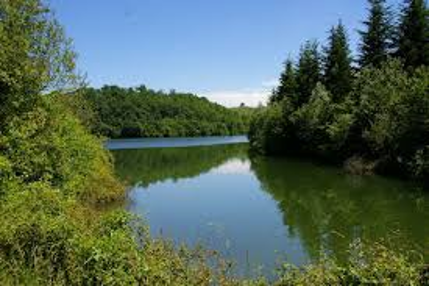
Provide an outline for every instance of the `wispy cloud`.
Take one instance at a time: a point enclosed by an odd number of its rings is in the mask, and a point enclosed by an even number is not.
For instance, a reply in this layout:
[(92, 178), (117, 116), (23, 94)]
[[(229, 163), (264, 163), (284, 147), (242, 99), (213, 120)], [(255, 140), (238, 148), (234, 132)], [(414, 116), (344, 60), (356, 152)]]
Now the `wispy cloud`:
[(262, 86), (266, 88), (270, 88), (271, 89), (277, 87), (279, 84), (279, 80), (276, 78), (272, 78), (274, 79), (265, 80), (267, 81), (262, 82)]
[(273, 88), (277, 86), (278, 81), (273, 79), (274, 80), (268, 80), (261, 83), (261, 87), (257, 88), (246, 88), (235, 90), (226, 90), (212, 91), (204, 92), (200, 95), (205, 97), (211, 101), (215, 102), (228, 107), (236, 107), (243, 103), (247, 106), (255, 107), (261, 104), (265, 105), (267, 102)]
[(243, 103), (247, 106), (257, 106), (260, 104), (266, 104), (269, 94), (268, 90), (231, 90), (227, 91), (218, 91), (208, 92), (201, 95), (212, 101), (228, 107), (236, 107)]

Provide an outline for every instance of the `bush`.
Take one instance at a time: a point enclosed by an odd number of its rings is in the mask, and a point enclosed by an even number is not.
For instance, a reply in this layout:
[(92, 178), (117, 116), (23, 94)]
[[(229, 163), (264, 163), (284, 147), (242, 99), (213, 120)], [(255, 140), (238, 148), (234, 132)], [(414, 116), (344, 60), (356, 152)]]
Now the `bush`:
[(352, 257), (347, 265), (340, 265), (330, 260), (323, 260), (318, 264), (307, 266), (302, 269), (286, 265), (284, 273), (280, 281), (274, 285), (427, 285), (422, 276), (422, 266), (418, 264), (412, 263), (404, 256), (393, 253), (383, 246), (378, 244), (367, 247), (357, 244), (351, 248), (352, 253)]
[(429, 68), (421, 68), (412, 72), (406, 72), (398, 60), (391, 60), (376, 68), (371, 67), (361, 70), (356, 76), (352, 92), (340, 102), (332, 103), (332, 96), (321, 84), (317, 85), (310, 98), (309, 102), (297, 108), (291, 108), (287, 98), (280, 103), (285, 108), (281, 111), (278, 104), (272, 104), (265, 110), (257, 114), (251, 123), (250, 144), (253, 150), (270, 155), (291, 153), (317, 157), (342, 163), (349, 158), (357, 157), (377, 163), (376, 171), (381, 173), (400, 174), (427, 180), (427, 158), (425, 149), (429, 144)]
[(186, 250), (178, 251), (169, 243), (153, 240), (146, 236), (144, 231), (140, 232), (140, 236), (136, 236), (136, 228), (139, 224), (135, 224), (129, 214), (122, 212), (113, 212), (101, 216), (72, 200), (64, 200), (62, 193), (43, 184), (39, 184), (7, 196), (0, 207), (0, 212), (4, 217), (0, 229), (0, 282), (4, 285), (156, 285), (195, 285), (208, 284), (214, 277), (207, 265), (203, 254)]
[(94, 202), (104, 202), (116, 199), (123, 196), (124, 192), (122, 187), (118, 184), (113, 176), (113, 168), (110, 156), (103, 148), (101, 141), (90, 135), (74, 116), (67, 109), (52, 98), (46, 97), (41, 104), (30, 111), (12, 119), (6, 126), (4, 131), (0, 138), (0, 144), (5, 162), (9, 162), (8, 168), (14, 177), (19, 178), (23, 183), (44, 182), (55, 188), (61, 189), (67, 195), (75, 195)]
[(210, 270), (206, 261), (207, 255), (186, 250), (179, 251), (167, 242), (151, 240), (141, 223), (125, 212), (100, 212), (95, 209), (93, 203), (107, 202), (124, 198), (124, 187), (114, 178), (110, 156), (97, 138), (87, 132), (65, 106), (57, 101), (55, 97), (45, 97), (37, 107), (15, 118), (6, 124), (1, 135), (0, 162), (0, 176), (1, 196), (0, 213), (2, 220), (0, 227), (0, 284), (5, 285), (127, 285), (131, 284), (150, 285), (196, 285), (207, 284), (214, 279), (221, 279), (222, 275)]

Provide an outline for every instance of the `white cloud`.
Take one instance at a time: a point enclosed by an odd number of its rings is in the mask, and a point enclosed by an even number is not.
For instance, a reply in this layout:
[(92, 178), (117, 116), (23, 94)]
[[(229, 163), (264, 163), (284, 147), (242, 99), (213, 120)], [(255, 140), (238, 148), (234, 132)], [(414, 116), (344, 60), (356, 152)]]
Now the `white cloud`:
[(275, 78), (273, 79), (271, 79), (263, 82), (262, 85), (263, 87), (272, 89), (273, 88), (277, 87), (279, 84), (279, 80)]
[(240, 159), (231, 159), (222, 165), (218, 167), (211, 171), (211, 172), (219, 174), (248, 174), (251, 170), (251, 168), (250, 161), (246, 160), (244, 161)]
[(260, 88), (249, 88), (234, 90), (229, 90), (211, 91), (200, 93), (200, 95), (205, 97), (211, 101), (215, 102), (228, 107), (236, 107), (243, 103), (247, 106), (255, 107), (261, 104), (265, 105), (267, 102), (273, 88), (278, 84), (278, 80), (269, 80), (262, 82), (262, 83)]
[(217, 91), (209, 92), (201, 94), (203, 96), (212, 101), (228, 107), (236, 107), (243, 103), (247, 106), (257, 107), (260, 104), (266, 104), (269, 94), (269, 90), (236, 90), (234, 91)]

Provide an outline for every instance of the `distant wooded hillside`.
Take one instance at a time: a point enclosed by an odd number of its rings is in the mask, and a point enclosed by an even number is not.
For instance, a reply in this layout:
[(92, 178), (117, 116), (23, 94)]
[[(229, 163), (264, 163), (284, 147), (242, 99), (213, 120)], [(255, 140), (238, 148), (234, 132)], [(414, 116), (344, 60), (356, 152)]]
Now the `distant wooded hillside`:
[[(192, 94), (171, 92), (155, 91), (142, 86), (135, 88), (123, 88), (116, 86), (105, 86), (99, 89), (88, 88), (83, 91), (84, 96), (91, 105), (95, 113), (92, 125), (93, 132), (112, 138), (127, 137), (171, 137), (194, 136), (234, 135), (247, 133), (250, 119), (249, 109), (245, 107), (234, 109), (230, 109)], [(241, 112), (242, 108), (246, 108), (246, 112)]]

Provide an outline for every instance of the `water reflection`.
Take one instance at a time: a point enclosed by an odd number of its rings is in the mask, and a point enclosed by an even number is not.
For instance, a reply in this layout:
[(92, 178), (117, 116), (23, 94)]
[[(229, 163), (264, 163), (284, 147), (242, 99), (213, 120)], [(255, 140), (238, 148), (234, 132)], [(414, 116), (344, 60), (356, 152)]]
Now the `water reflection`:
[(309, 163), (284, 159), (248, 158), (246, 144), (222, 146), (114, 151), (117, 172), (133, 186), (129, 208), (132, 212), (145, 216), (155, 236), (161, 234), (176, 241), (193, 245), (200, 243), (208, 248), (215, 249), (238, 262), (239, 273), (246, 274), (257, 265), (264, 264), (268, 270), (274, 268), (276, 259), (284, 253), (291, 263), (301, 264), (320, 257), (322, 252), (343, 261), (348, 258), (347, 249), (357, 237), (369, 241), (388, 239), (397, 248), (417, 248), (428, 258), (429, 228), (424, 222), (429, 221), (429, 201), (427, 195), (415, 193), (409, 185), (393, 180), (376, 177), (366, 178), (347, 176), (338, 169), (319, 166)]
[(195, 177), (207, 172), (216, 167), (221, 165), (232, 158), (247, 158), (247, 144), (235, 144), (231, 145), (210, 146), (179, 148), (161, 148), (126, 150), (122, 150), (114, 151), (115, 164), (118, 175), (125, 180), (132, 186), (139, 185), (147, 188), (151, 184), (164, 181), (170, 179), (175, 180)]
[(417, 249), (427, 257), (429, 257), (426, 249), (429, 245), (429, 227), (425, 222), (429, 221), (429, 207), (427, 195), (415, 192), (411, 186), (403, 182), (376, 177), (366, 178), (346, 175), (340, 170), (298, 161), (257, 158), (252, 160), (252, 168), (261, 183), (262, 188), (272, 195), (282, 213), (284, 224), (288, 226), (290, 234), (299, 237), (307, 252), (313, 259), (318, 258), (322, 252), (327, 253), (342, 261), (346, 260), (348, 255), (347, 250), (350, 244), (359, 238), (364, 241), (378, 241), (383, 239), (397, 249)]
[(251, 169), (251, 165), (249, 160), (242, 158), (243, 159), (234, 158), (236, 159), (231, 159), (229, 160), (223, 164), (211, 170), (212, 173), (219, 174), (223, 174), (227, 175), (228, 174), (232, 175), (237, 174), (246, 174), (250, 173)]

